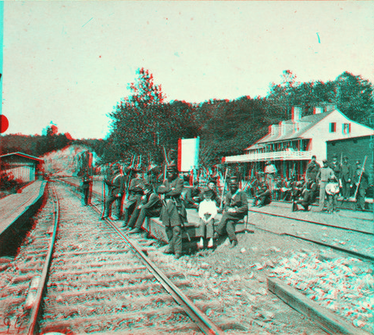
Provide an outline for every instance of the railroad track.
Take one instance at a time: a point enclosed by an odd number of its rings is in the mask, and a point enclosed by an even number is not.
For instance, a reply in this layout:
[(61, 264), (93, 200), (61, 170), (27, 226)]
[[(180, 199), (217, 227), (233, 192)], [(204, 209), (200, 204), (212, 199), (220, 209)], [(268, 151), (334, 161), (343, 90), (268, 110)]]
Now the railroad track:
[[(286, 214), (282, 214), (267, 212), (266, 210), (254, 209), (249, 208), (252, 219), (256, 224), (248, 223), (258, 229), (282, 236), (287, 236), (298, 239), (336, 250), (365, 260), (374, 261), (374, 250), (371, 250), (371, 255), (362, 251), (363, 247), (355, 244), (352, 248), (352, 241), (363, 242), (369, 248), (372, 243), (374, 232), (361, 229), (357, 229), (350, 227), (341, 226), (334, 224), (334, 220), (332, 215), (332, 223), (321, 222), (307, 218), (298, 218)], [(267, 224), (258, 224), (257, 220), (264, 220)], [(272, 218), (270, 221), (265, 218)], [(340, 240), (335, 236), (340, 236)], [(277, 225), (274, 224), (276, 219)], [(309, 230), (306, 232), (301, 230)], [(361, 250), (359, 251), (360, 246)]]
[[(337, 239), (329, 241), (325, 230), (332, 232), (334, 230), (341, 231), (345, 234), (349, 234), (350, 238), (361, 241), (366, 241), (370, 244), (372, 244), (372, 239), (374, 234), (374, 230), (370, 232), (365, 230), (348, 227), (339, 226), (332, 223), (321, 222), (307, 218), (296, 218), (289, 215), (284, 215), (277, 213), (271, 213), (264, 211), (266, 210), (253, 209), (249, 206), (249, 221), (256, 222), (256, 214), (262, 214), (264, 217), (275, 218), (281, 222), (283, 226), (288, 225), (292, 227), (291, 232), (284, 232), (267, 226), (266, 228), (260, 226), (256, 224), (251, 224), (257, 229), (258, 229), (282, 236), (288, 236), (297, 239), (316, 244), (327, 248), (331, 248), (338, 251), (347, 253), (347, 254), (367, 260), (372, 261), (374, 260), (374, 250), (372, 255), (359, 251), (360, 246), (350, 247), (349, 249), (346, 236), (344, 241), (340, 241), (345, 244), (339, 244)], [(305, 224), (317, 226), (316, 230), (320, 229), (321, 233), (320, 236), (311, 237), (306, 234), (299, 234), (297, 227), (301, 226), (305, 227)], [(100, 193), (94, 191), (92, 192), (93, 198), (92, 204), (98, 209), (102, 206), (101, 195)], [(65, 180), (62, 181), (73, 187), (79, 187), (75, 183)], [(359, 218), (351, 217), (347, 217), (347, 220), (351, 219), (362, 220)], [(340, 212), (338, 216), (342, 217), (343, 216)], [(274, 220), (266, 220), (270, 222)]]
[[(110, 220), (103, 221), (88, 206), (82, 209), (80, 201), (61, 184), (49, 189), (54, 199), (49, 198), (28, 238), (21, 247), (13, 266), (12, 272), (13, 278), (0, 288), (0, 315), (3, 322), (0, 326), (0, 333), (10, 333), (30, 334), (51, 332), (74, 333), (140, 333), (145, 334), (202, 332), (206, 334), (223, 334), (222, 330), (202, 312), (217, 307), (216, 323), (221, 323), (223, 327), (232, 328), (232, 321), (225, 318), (223, 312), (219, 314), (220, 304), (194, 287), (182, 272), (174, 269), (167, 259), (158, 259), (158, 265), (151, 261), (147, 254), (152, 255), (155, 249), (149, 242), (140, 239), (136, 242), (127, 238)], [(51, 237), (57, 240), (50, 245)], [(188, 296), (182, 293), (181, 288)]]

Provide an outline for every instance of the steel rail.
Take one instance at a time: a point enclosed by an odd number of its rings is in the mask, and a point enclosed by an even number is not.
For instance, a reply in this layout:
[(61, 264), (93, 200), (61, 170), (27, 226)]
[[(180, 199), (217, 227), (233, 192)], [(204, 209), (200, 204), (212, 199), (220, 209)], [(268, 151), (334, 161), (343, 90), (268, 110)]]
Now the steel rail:
[[(188, 315), (198, 326), (204, 334), (211, 335), (224, 335), (225, 333), (206, 316), (179, 288), (172, 283), (157, 265), (148, 258), (137, 244), (132, 241), (109, 219), (105, 218), (105, 222), (113, 228), (121, 238), (135, 250), (137, 255), (148, 269), (162, 285), (165, 289), (184, 310)], [(97, 213), (101, 215), (99, 208), (91, 203), (90, 205)], [(75, 184), (68, 182), (68, 184), (76, 187)]]
[(347, 230), (351, 231), (365, 234), (370, 235), (374, 235), (374, 233), (360, 230), (352, 228), (344, 227), (333, 225), (326, 223), (304, 219), (291, 217), (286, 215), (281, 214), (277, 214), (259, 211), (257, 210), (249, 209), (248, 211), (250, 212), (267, 215), (272, 216), (298, 221), (329, 227), (343, 230)]
[[(135, 251), (145, 265), (166, 290), (183, 309), (205, 334), (210, 335), (215, 335), (213, 334), (221, 335), (226, 334), (216, 325), (197, 307), (194, 304), (179, 288), (172, 283), (157, 265), (148, 258), (137, 244), (132, 241), (114, 224), (106, 218), (105, 222), (111, 226), (125, 242), (129, 244)], [(92, 208), (101, 214), (100, 210), (95, 205), (91, 204)]]
[(52, 236), (50, 242), (49, 248), (44, 265), (39, 285), (36, 296), (36, 299), (31, 309), (30, 315), (30, 320), (27, 332), (28, 335), (32, 335), (37, 334), (37, 327), (38, 317), (40, 310), (41, 303), (47, 279), (53, 252), (59, 219), (59, 200), (56, 192), (55, 191), (54, 186), (51, 185), (51, 188), (54, 199), (54, 227)]
[(353, 255), (360, 258), (368, 259), (372, 261), (374, 261), (374, 257), (356, 252), (355, 251), (343, 248), (329, 244), (310, 239), (309, 239), (299, 236), (287, 233), (278, 233), (264, 228), (258, 227), (253, 224), (249, 224), (255, 227), (253, 228), (260, 230), (280, 236), (287, 236), (295, 238), (300, 239), (313, 243), (320, 245), (337, 250), (343, 252)]

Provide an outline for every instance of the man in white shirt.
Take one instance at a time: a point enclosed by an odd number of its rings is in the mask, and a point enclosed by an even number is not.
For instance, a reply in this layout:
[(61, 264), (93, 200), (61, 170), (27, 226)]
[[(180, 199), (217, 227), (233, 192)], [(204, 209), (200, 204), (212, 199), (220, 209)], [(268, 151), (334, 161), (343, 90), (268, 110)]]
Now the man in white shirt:
[(269, 186), (270, 192), (272, 193), (274, 189), (275, 183), (275, 176), (277, 172), (277, 170), (275, 166), (269, 161), (267, 161), (266, 164), (264, 172), (265, 173), (265, 177)]
[(199, 249), (203, 248), (204, 239), (205, 233), (208, 240), (208, 248), (213, 248), (213, 231), (214, 219), (217, 214), (216, 202), (212, 200), (214, 195), (212, 190), (209, 189), (204, 192), (204, 200), (200, 203), (199, 208), (200, 225), (197, 230), (197, 234), (200, 236), (200, 240), (198, 244)]

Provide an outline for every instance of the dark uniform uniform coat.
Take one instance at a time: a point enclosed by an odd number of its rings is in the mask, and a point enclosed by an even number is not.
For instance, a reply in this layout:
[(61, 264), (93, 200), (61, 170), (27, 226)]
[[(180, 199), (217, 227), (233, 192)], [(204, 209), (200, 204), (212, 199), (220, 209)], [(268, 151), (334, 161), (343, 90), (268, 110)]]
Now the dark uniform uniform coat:
[(362, 169), (360, 168), (361, 169), (356, 169), (356, 171), (354, 175), (353, 180), (356, 186), (356, 190), (358, 186), (357, 195), (357, 205), (358, 209), (364, 210), (365, 208), (365, 201), (366, 191), (369, 185), (369, 176), (366, 172), (362, 172), (361, 180), (360, 181), (360, 176)]
[[(230, 241), (237, 241), (235, 230), (235, 226), (236, 222), (244, 218), (244, 217), (248, 212), (248, 202), (246, 193), (239, 190), (234, 194), (230, 191), (226, 196), (224, 203), (225, 204), (224, 208), (224, 212), (220, 222), (217, 227), (217, 233), (223, 236), (225, 229), (227, 233)], [(236, 212), (235, 213), (227, 212), (231, 208), (235, 208)]]
[(306, 174), (306, 178), (308, 181), (311, 180), (316, 181), (316, 178), (318, 173), (320, 169), (320, 165), (316, 162), (312, 161), (308, 164)]
[(183, 188), (183, 180), (179, 177), (170, 182), (171, 181), (166, 180), (158, 189), (158, 194), (165, 194), (164, 204), (161, 210), (160, 218), (165, 226), (169, 225), (174, 226), (181, 225), (181, 223), (186, 221), (187, 215), (185, 207), (183, 202), (180, 198)]
[(121, 212), (122, 200), (124, 192), (125, 184), (125, 176), (118, 172), (110, 177), (112, 178), (104, 179), (105, 184), (108, 186), (108, 192), (105, 197), (105, 202), (104, 217), (109, 216), (110, 207), (115, 200), (116, 202), (116, 214), (119, 219)]
[(346, 199), (350, 197), (350, 188), (352, 180), (353, 172), (352, 166), (348, 163), (343, 163), (341, 167), (341, 179), (343, 191), (343, 195), (344, 199)]

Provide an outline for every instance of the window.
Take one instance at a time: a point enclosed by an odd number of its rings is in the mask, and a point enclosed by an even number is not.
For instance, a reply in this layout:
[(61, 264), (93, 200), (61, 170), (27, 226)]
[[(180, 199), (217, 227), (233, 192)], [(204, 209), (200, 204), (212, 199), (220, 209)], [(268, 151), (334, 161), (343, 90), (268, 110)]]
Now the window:
[(349, 123), (343, 123), (342, 128), (342, 130), (343, 134), (347, 134), (346, 135), (351, 133), (351, 124)]
[(330, 124), (330, 128), (329, 126), (330, 133), (335, 132), (336, 132), (336, 124), (337, 123), (333, 122), (331, 123)]

